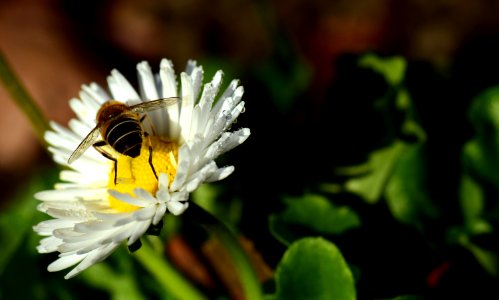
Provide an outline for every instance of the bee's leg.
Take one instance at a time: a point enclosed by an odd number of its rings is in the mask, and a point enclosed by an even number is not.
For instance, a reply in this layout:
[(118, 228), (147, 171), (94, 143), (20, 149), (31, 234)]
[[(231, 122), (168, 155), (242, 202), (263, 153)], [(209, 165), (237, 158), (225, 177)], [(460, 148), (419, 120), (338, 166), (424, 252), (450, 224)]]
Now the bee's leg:
[(144, 132), (144, 136), (145, 136), (147, 140), (149, 145), (148, 144), (149, 153), (149, 157), (148, 161), (150, 165), (156, 179), (158, 179), (158, 177), (153, 164), (152, 159), (152, 146), (151, 146), (149, 138), (148, 139), (149, 134), (146, 132)]
[[(148, 118), (149, 122), (148, 122), (152, 131), (152, 133), (155, 137), (157, 135), (154, 128), (153, 124), (150, 120), (152, 119)], [(148, 115), (146, 114), (142, 116), (139, 121), (142, 123), (146, 118)]]
[(116, 158), (115, 158), (100, 147), (106, 146), (108, 144), (104, 141), (99, 141), (95, 143), (94, 142), (93, 146), (98, 152), (108, 159), (113, 161), (114, 163), (114, 183), (116, 186), (117, 180), (117, 162)]
[(149, 163), (156, 179), (158, 179), (158, 177), (152, 162), (152, 148), (149, 144)]

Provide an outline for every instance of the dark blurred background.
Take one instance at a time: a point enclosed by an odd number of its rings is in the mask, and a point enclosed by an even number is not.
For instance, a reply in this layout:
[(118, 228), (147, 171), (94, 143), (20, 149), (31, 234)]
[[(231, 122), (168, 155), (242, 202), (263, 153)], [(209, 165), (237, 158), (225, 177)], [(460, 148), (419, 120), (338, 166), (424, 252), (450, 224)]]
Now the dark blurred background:
[[(499, 2), (493, 0), (417, 1), (376, 0), (300, 1), (272, 1), (223, 0), (211, 1), (209, 5), (200, 0), (172, 1), (146, 0), (67, 1), (55, 0), (1, 0), (0, 5), (0, 48), (30, 92), (49, 118), (64, 124), (72, 115), (66, 103), (71, 97), (77, 97), (80, 85), (94, 81), (103, 84), (111, 68), (116, 68), (131, 78), (135, 78), (135, 63), (146, 59), (155, 67), (162, 56), (171, 59), (179, 72), (191, 58), (206, 64), (208, 75), (218, 68), (223, 68), (228, 75), (243, 79), (249, 111), (267, 117), (260, 119), (267, 129), (274, 128), (284, 113), (287, 121), (297, 124), (307, 118), (307, 114), (320, 112), (327, 101), (326, 94), (338, 71), (338, 58), (344, 54), (374, 50), (387, 54), (401, 55), (412, 61), (420, 61), (444, 75), (452, 74), (467, 86), (459, 86), (471, 93), (479, 86), (495, 82), (497, 61), (496, 54), (499, 29)], [(2, 174), (21, 178), (40, 158), (41, 150), (26, 119), (9, 99), (4, 89), (0, 87), (2, 107), (0, 121), (0, 167)], [(294, 105), (299, 102), (300, 111), (293, 111)]]
[[(228, 180), (229, 188), (243, 194), (246, 212), (240, 225), (258, 245), (277, 243), (266, 233), (268, 224), (244, 219), (263, 217), (279, 209), (278, 197), (283, 194), (300, 194), (315, 182), (331, 179), (334, 167), (363, 163), (371, 151), (386, 144), (387, 120), (372, 111), (372, 101), (386, 92), (387, 86), (381, 78), (356, 67), (359, 54), (371, 51), (383, 56), (399, 55), (408, 60), (406, 84), (410, 90), (422, 126), (428, 134), (428, 164), (435, 166), (431, 175), (441, 180), (434, 194), (450, 212), (446, 223), (458, 222), (454, 195), (444, 188), (457, 186), (461, 146), (473, 133), (466, 115), (471, 99), (482, 90), (499, 82), (499, 0), (441, 0), (433, 1), (365, 0), (309, 1), (287, 0), (217, 0), (213, 1), (109, 0), (66, 1), (60, 0), (1, 0), (0, 5), (0, 48), (31, 94), (49, 119), (65, 124), (73, 115), (66, 102), (72, 97), (77, 97), (81, 84), (95, 82), (105, 86), (105, 78), (114, 67), (133, 81), (136, 77), (135, 63), (147, 59), (155, 71), (162, 57), (172, 59), (177, 72), (182, 71), (188, 59), (195, 59), (205, 67), (205, 81), (218, 69), (224, 69), (227, 81), (239, 77), (245, 89), (246, 112), (235, 126), (249, 126), (253, 132), (250, 139), (233, 153), (227, 163), (236, 165), (236, 173)], [(32, 172), (50, 161), (25, 117), (10, 99), (4, 88), (0, 86), (0, 164), (2, 205), (26, 182)], [(406, 267), (417, 270), (411, 276), (397, 277), (403, 266), (393, 266), (387, 279), (401, 290), (391, 290), (392, 294), (421, 291), (427, 271), (437, 265), (438, 258), (428, 263), (430, 249), (424, 248), (413, 250), (423, 256)], [(277, 245), (268, 249), (266, 258), (271, 265), (279, 260), (283, 250)], [(383, 287), (366, 284), (367, 295), (390, 296)], [(457, 279), (450, 278), (449, 285), (455, 284), (467, 270), (465, 262), (457, 272)], [(394, 224), (375, 221), (373, 225), (382, 232)], [(404, 231), (395, 233), (395, 238), (406, 237), (408, 243), (417, 243)], [(357, 251), (354, 244), (345, 242), (343, 249)], [(435, 224), (435, 235), (439, 235), (439, 225)], [(483, 285), (488, 288), (494, 285), (488, 281)], [(421, 265), (422, 260), (433, 266)], [(383, 237), (387, 243), (393, 237)]]

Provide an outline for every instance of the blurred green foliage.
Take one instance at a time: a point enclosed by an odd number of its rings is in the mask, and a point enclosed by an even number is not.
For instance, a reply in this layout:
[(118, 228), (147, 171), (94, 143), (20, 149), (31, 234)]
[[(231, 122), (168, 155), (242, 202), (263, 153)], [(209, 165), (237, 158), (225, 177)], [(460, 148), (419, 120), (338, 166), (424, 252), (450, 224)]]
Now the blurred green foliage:
[(335, 245), (321, 238), (304, 238), (292, 243), (284, 255), (277, 268), (275, 276), (277, 289), (275, 295), (270, 296), (266, 299), (342, 299), (347, 300), (356, 298), (353, 276), (341, 254)]
[(302, 236), (312, 235), (325, 236), (333, 234), (340, 234), (345, 231), (360, 226), (361, 222), (357, 214), (347, 206), (337, 207), (330, 202), (324, 197), (316, 195), (305, 195), (300, 198), (284, 198), (283, 201), (287, 208), (281, 213), (270, 216), (269, 221), (270, 229), (274, 236), (283, 243), (288, 246)]

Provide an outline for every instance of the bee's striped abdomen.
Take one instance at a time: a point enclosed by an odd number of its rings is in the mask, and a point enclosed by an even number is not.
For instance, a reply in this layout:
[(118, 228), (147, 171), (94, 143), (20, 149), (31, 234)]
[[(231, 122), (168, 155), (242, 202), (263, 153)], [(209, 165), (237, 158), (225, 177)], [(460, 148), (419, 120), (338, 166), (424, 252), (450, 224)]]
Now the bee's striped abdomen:
[(117, 119), (107, 127), (106, 139), (109, 145), (113, 148), (120, 153), (131, 157), (135, 157), (139, 156), (142, 144), (142, 129), (140, 123), (136, 119), (128, 117), (125, 117)]

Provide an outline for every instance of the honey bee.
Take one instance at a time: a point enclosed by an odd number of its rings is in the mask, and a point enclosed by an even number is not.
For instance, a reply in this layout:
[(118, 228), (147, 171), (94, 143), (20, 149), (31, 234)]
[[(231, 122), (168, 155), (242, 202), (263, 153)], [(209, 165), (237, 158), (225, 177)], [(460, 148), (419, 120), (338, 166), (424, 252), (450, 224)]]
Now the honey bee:
[[(114, 182), (116, 185), (117, 169), (117, 159), (103, 149), (104, 146), (109, 146), (119, 153), (134, 158), (139, 156), (141, 151), (143, 140), (148, 134), (141, 125), (145, 117), (147, 112), (176, 104), (178, 101), (178, 97), (173, 97), (144, 102), (130, 106), (124, 103), (114, 100), (110, 100), (103, 104), (96, 114), (96, 125), (72, 153), (68, 160), (68, 165), (76, 160), (92, 145), (101, 154), (114, 162)], [(152, 162), (152, 147), (149, 145), (149, 163), (156, 178), (158, 178)], [(102, 140), (97, 142), (100, 133)]]

